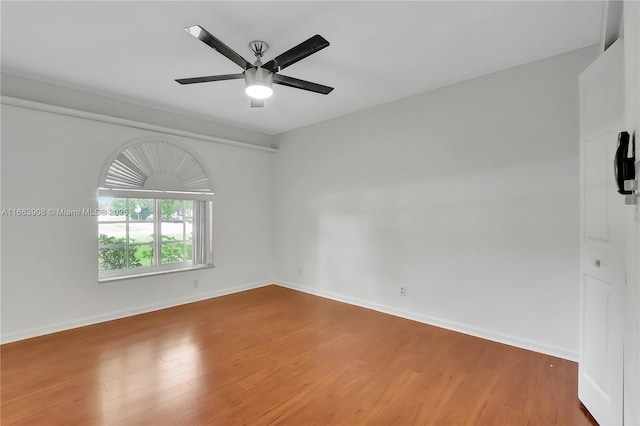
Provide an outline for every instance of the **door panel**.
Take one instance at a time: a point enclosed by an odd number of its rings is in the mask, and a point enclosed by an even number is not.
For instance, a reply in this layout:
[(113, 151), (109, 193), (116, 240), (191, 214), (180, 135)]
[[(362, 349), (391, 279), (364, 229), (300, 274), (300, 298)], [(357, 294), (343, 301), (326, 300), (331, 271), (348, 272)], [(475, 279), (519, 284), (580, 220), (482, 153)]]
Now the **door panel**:
[(584, 142), (584, 161), (583, 165), (584, 183), (584, 201), (585, 205), (584, 212), (584, 234), (586, 239), (599, 240), (605, 242), (609, 240), (608, 228), (607, 189), (607, 180), (610, 175), (608, 164), (601, 160), (607, 157), (607, 139), (610, 135), (609, 132)]
[(623, 414), (623, 347), (624, 269), (625, 248), (624, 233), (625, 220), (624, 199), (618, 194), (613, 174), (613, 162), (618, 132), (622, 130), (624, 114), (623, 77), (623, 49), (622, 40), (618, 40), (580, 75), (581, 201), (581, 272), (580, 298), (581, 310), (579, 369), (579, 398), (585, 406), (600, 424), (622, 424)]
[(612, 286), (586, 274), (584, 284), (584, 311), (589, 313), (583, 318), (585, 329), (590, 331), (584, 337), (584, 347), (583, 368), (584, 376), (600, 393), (606, 399), (611, 392), (607, 370), (600, 367), (609, 364), (607, 342), (610, 332), (609, 328), (612, 324), (609, 314), (611, 310), (612, 296), (611, 298)]

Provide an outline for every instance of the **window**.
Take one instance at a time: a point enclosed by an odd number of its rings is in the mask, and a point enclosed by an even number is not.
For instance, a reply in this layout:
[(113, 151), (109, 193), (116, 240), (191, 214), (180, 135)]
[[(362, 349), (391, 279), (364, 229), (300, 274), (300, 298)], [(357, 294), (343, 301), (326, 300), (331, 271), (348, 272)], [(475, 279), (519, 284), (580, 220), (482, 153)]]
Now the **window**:
[[(98, 274), (101, 281), (212, 266), (212, 226), (213, 194), (208, 189), (208, 181), (199, 163), (189, 153), (173, 145), (161, 142), (146, 142), (130, 146), (118, 155), (103, 174), (104, 187), (99, 188), (98, 209)], [(197, 182), (197, 190), (191, 190), (186, 182)]]

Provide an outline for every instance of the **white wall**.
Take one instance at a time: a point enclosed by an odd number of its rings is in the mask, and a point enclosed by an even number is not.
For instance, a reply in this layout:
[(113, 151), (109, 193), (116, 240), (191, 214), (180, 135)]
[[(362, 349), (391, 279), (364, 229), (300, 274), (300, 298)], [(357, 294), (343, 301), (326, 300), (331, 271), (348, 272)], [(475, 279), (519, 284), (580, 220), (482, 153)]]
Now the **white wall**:
[(1, 87), (2, 95), (99, 114), (147, 123), (224, 139), (230, 139), (241, 142), (269, 147), (273, 141), (273, 136), (216, 122), (206, 119), (182, 115), (112, 98), (9, 74), (1, 73)]
[[(578, 358), (578, 288), (579, 237), (578, 222), (578, 106), (577, 75), (595, 58), (596, 48), (587, 48), (436, 90), (280, 135), (275, 171), (277, 279), (292, 287), (571, 359)], [(399, 296), (399, 286), (407, 286), (407, 297)]]
[[(97, 280), (97, 221), (95, 217), (2, 217), (2, 338), (5, 342), (186, 302), (267, 283), (273, 277), (272, 234), (273, 195), (272, 178), (273, 153), (208, 142), (68, 116), (3, 105), (2, 110), (2, 208), (55, 208), (78, 209), (96, 207), (99, 176), (106, 161), (123, 144), (133, 139), (155, 135), (161, 140), (178, 144), (195, 154), (207, 171), (216, 194), (214, 206), (214, 268), (99, 284)], [(193, 288), (192, 283), (196, 278), (201, 286)]]

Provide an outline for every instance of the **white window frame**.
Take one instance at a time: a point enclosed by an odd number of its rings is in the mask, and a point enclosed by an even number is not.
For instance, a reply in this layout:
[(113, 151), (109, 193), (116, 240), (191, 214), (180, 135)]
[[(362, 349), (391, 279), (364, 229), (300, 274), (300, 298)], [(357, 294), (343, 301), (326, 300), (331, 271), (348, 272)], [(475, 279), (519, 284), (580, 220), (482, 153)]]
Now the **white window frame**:
[[(207, 192), (172, 191), (134, 189), (129, 190), (125, 189), (99, 188), (98, 197), (102, 198), (149, 199), (154, 200), (154, 265), (150, 266), (109, 271), (98, 271), (98, 281), (103, 282), (184, 271), (214, 267), (213, 260), (213, 193)], [(160, 263), (162, 239), (161, 227), (162, 221), (160, 204), (162, 200), (173, 200), (180, 200), (193, 201), (194, 218), (193, 216), (192, 259), (187, 261), (164, 264)], [(129, 234), (127, 224), (126, 258), (128, 263), (129, 259), (128, 252), (129, 242), (128, 238)]]

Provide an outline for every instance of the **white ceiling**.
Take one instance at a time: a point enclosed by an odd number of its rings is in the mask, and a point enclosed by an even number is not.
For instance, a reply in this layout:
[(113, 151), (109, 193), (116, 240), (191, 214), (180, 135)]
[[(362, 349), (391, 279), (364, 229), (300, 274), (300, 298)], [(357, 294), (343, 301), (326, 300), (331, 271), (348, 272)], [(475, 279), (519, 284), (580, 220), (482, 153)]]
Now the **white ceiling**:
[[(4, 72), (267, 133), (275, 134), (489, 73), (597, 43), (600, 37), (601, 1), (471, 1), (378, 1), (216, 2), (156, 1), (55, 2), (14, 2), (2, 0), (1, 5), (1, 65)], [(177, 78), (242, 72), (238, 66), (182, 30), (193, 24), (199, 24), (251, 62), (253, 57), (246, 44), (253, 39), (265, 40), (271, 47), (264, 62), (316, 34), (322, 34), (332, 45), (285, 69), (282, 74), (335, 87), (334, 91), (326, 96), (282, 86), (274, 86), (274, 94), (263, 108), (250, 108), (242, 79), (182, 86), (173, 81)]]

